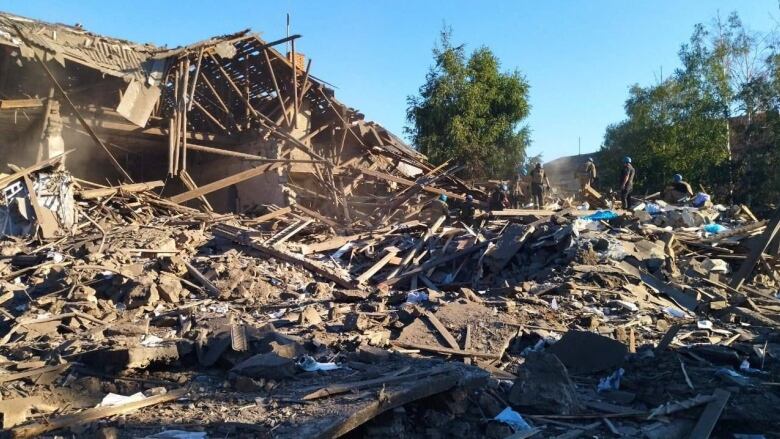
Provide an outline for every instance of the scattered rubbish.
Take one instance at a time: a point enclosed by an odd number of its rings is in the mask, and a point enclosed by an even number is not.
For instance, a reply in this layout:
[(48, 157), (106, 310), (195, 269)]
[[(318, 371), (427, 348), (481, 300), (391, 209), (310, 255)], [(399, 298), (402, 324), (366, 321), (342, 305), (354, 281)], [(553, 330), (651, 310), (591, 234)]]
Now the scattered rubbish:
[(96, 407), (102, 407), (115, 406), (132, 402), (140, 401), (146, 398), (145, 394), (139, 392), (129, 396), (126, 396), (112, 393), (108, 393), (101, 401)]
[[(519, 174), (510, 201), (489, 209), (497, 181), (462, 180), (457, 163), (433, 163), (396, 136), (343, 103), (294, 48), (299, 34), (269, 43), (247, 30), (172, 49), (101, 37), (76, 27), (40, 22), (0, 13), (0, 65), (3, 69), (0, 117), (8, 161), (19, 160), (0, 173), (0, 345), (3, 429), (15, 437), (90, 435), (189, 439), (224, 436), (293, 438), (304, 437), (494, 437), (543, 435), (549, 437), (685, 437), (696, 427), (704, 438), (722, 416), (745, 433), (780, 424), (776, 411), (778, 363), (777, 225), (754, 215), (747, 206), (714, 206), (706, 196), (693, 199), (694, 206), (637, 195), (632, 209), (613, 210), (612, 197), (587, 184), (573, 198), (558, 187), (544, 192), (543, 209), (527, 208), (530, 180)], [(718, 387), (750, 386), (749, 392), (728, 393)], [(663, 420), (646, 418), (650, 407)]]
[(713, 324), (711, 321), (707, 320), (699, 320), (701, 321), (697, 321), (697, 327), (700, 329), (713, 329)]
[(713, 259), (707, 258), (702, 261), (701, 266), (706, 270), (711, 272), (728, 273), (730, 272), (729, 266), (725, 260), (719, 259)]
[(494, 419), (501, 422), (505, 423), (511, 426), (515, 432), (528, 431), (533, 429), (524, 419), (520, 414), (513, 410), (509, 407), (507, 407), (499, 413)]
[(624, 368), (620, 368), (608, 376), (601, 379), (597, 386), (597, 392), (611, 391), (615, 391), (619, 390), (620, 386), (620, 382), (625, 372)]
[(685, 312), (676, 307), (669, 306), (662, 309), (669, 316), (675, 318), (681, 319), (686, 317), (687, 316)]
[(428, 301), (428, 294), (423, 291), (411, 291), (407, 293), (407, 297), (406, 302), (415, 304), (418, 303), (422, 303)]
[(595, 221), (610, 220), (618, 217), (619, 216), (616, 212), (609, 210), (600, 210), (595, 213), (584, 217), (586, 219), (591, 221)]
[(341, 367), (335, 363), (331, 362), (323, 363), (317, 362), (313, 357), (309, 356), (304, 356), (296, 362), (297, 366), (304, 370), (308, 372), (321, 371), (326, 371), (335, 370)]
[(710, 223), (712, 224), (707, 224), (702, 227), (702, 228), (706, 233), (713, 234), (717, 234), (725, 232), (728, 230), (725, 226), (715, 223)]

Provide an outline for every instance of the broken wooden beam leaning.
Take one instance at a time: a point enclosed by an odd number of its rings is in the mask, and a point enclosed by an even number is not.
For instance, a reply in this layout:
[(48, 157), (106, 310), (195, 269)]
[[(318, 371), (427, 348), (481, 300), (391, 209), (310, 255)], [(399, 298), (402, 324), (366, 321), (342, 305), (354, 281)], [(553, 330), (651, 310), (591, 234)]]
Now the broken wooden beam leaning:
[(261, 175), (283, 166), (283, 163), (268, 163), (232, 175), (189, 191), (170, 197), (170, 201), (177, 203), (182, 203), (227, 187)]
[(353, 279), (350, 278), (348, 274), (339, 274), (322, 264), (316, 261), (307, 260), (304, 256), (299, 257), (295, 255), (280, 249), (264, 245), (251, 239), (246, 238), (245, 232), (251, 232), (251, 230), (230, 226), (223, 224), (218, 224), (212, 229), (215, 235), (229, 239), (239, 244), (247, 246), (259, 251), (272, 257), (288, 262), (295, 265), (299, 265), (315, 274), (333, 282), (343, 288), (351, 289), (357, 286)]
[(778, 208), (761, 236), (760, 240), (751, 251), (747, 258), (742, 264), (737, 272), (733, 275), (729, 286), (738, 291), (742, 285), (750, 275), (770, 243), (778, 237), (780, 230), (780, 208)]

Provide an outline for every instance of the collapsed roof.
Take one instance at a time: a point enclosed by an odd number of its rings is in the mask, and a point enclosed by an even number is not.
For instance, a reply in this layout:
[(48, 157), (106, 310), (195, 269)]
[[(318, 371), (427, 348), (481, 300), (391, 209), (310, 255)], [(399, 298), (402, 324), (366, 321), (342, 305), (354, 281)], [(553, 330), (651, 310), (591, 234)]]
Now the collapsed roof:
[[(299, 34), (268, 42), (247, 30), (172, 49), (96, 35), (76, 26), (47, 23), (0, 12), (0, 114), (0, 132), (9, 142), (0, 148), (27, 156), (24, 165), (76, 148), (69, 160), (88, 163), (89, 177), (126, 180), (174, 177), (168, 190), (181, 193), (170, 198), (178, 203), (197, 199), (208, 210), (215, 201), (221, 205), (215, 210), (244, 210), (260, 204), (282, 204), (285, 188), (295, 187), (299, 200), (309, 207), (349, 223), (359, 219), (392, 216), (387, 203), (376, 198), (377, 186), (385, 187), (389, 196), (400, 185), (460, 199), (470, 189), (451, 175), (453, 169), (435, 168), (420, 154), (380, 125), (365, 120), (362, 114), (336, 100), (332, 89), (311, 74), (311, 62), (294, 50)], [(284, 56), (276, 48), (287, 42), (291, 50)], [(426, 186), (435, 180), (448, 186), (444, 189)], [(223, 189), (234, 187), (232, 199)], [(78, 176), (81, 170), (69, 164)], [(94, 166), (101, 160), (108, 166)], [(396, 210), (401, 203), (389, 204)]]

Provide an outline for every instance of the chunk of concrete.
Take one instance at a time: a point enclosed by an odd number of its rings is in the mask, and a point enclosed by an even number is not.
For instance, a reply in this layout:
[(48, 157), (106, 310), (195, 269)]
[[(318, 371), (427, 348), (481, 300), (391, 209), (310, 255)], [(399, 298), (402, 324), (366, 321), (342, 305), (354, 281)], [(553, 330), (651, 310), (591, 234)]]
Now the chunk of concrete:
[(619, 341), (592, 332), (582, 331), (569, 331), (557, 342), (546, 351), (556, 355), (571, 373), (584, 374), (602, 371), (615, 368), (622, 364), (628, 352), (627, 346)]
[(581, 408), (577, 399), (575, 387), (568, 374), (566, 367), (556, 356), (545, 352), (532, 352), (526, 358), (525, 362), (518, 371), (517, 378), (509, 393), (509, 402), (516, 407), (524, 412), (551, 413), (567, 415), (575, 413)]
[(320, 324), (322, 321), (322, 319), (315, 307), (311, 306), (306, 306), (301, 312), (299, 316), (299, 324), (307, 326)]
[(360, 302), (368, 299), (370, 295), (369, 291), (353, 289), (354, 290), (334, 290), (333, 293), (334, 300), (338, 302)]
[(163, 275), (158, 282), (157, 289), (160, 298), (169, 303), (179, 303), (182, 290), (181, 282), (176, 278), (172, 276)]
[(231, 371), (235, 373), (253, 378), (282, 379), (292, 377), (296, 373), (295, 359), (282, 356), (274, 352), (269, 352), (262, 354), (258, 354), (251, 357), (234, 366)]

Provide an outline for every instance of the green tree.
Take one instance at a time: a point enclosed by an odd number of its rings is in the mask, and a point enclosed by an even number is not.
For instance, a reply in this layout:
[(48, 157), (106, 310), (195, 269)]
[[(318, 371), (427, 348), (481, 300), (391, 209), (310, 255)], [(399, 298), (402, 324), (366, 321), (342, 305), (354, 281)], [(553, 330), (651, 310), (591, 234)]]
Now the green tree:
[(406, 128), (416, 148), (430, 159), (432, 163), (439, 164), (449, 160), (463, 165), (462, 176), (469, 178), (495, 177), (506, 178), (513, 174), (526, 159), (525, 151), (530, 142), (530, 129), (520, 123), (529, 115), (528, 93), (529, 85), (519, 71), (501, 72), (499, 59), (486, 47), (479, 47), (467, 57), (463, 45), (453, 46), (451, 42), (451, 31), (446, 29), (441, 32), (440, 44), (433, 49), (434, 61), (418, 94), (408, 98), (407, 119), (409, 123)]
[[(768, 131), (777, 111), (778, 82), (773, 69), (775, 55), (774, 32), (759, 34), (748, 31), (735, 13), (724, 22), (718, 18), (709, 26), (697, 25), (688, 43), (682, 45), (679, 54), (682, 65), (671, 76), (649, 87), (633, 85), (625, 105), (627, 119), (607, 128), (603, 148), (602, 161), (605, 180), (615, 185), (622, 157), (627, 155), (632, 157), (638, 170), (637, 181), (639, 187), (649, 193), (663, 189), (674, 173), (681, 173), (698, 189), (699, 184), (723, 201), (731, 199), (744, 200), (750, 181), (761, 168), (772, 162), (769, 157), (777, 148), (770, 147), (776, 136)], [(735, 146), (740, 147), (739, 155), (735, 153)]]

